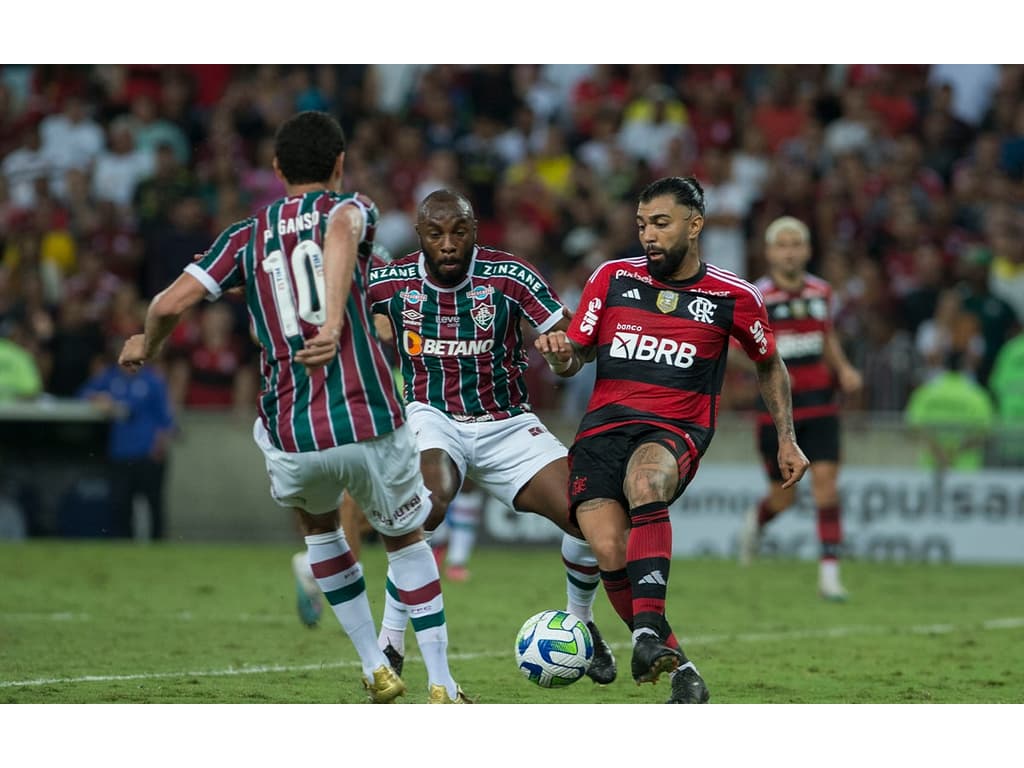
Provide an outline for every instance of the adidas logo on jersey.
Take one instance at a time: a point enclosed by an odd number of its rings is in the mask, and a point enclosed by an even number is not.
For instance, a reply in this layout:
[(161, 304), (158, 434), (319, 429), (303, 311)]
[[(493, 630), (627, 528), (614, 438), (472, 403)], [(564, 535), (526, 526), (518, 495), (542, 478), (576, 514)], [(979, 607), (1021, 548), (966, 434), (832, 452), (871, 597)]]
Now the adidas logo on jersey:
[(667, 583), (663, 575), (660, 570), (654, 570), (639, 580), (638, 584), (643, 584), (666, 585)]
[(638, 288), (634, 288), (620, 294), (622, 297), (636, 300), (640, 300), (641, 296)]

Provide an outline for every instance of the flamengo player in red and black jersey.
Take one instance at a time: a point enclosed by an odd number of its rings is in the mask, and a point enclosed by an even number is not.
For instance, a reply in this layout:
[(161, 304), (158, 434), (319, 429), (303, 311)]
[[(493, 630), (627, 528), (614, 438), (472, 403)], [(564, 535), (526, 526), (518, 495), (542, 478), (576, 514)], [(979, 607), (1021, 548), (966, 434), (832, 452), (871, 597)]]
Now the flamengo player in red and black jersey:
[[(826, 600), (843, 601), (847, 596), (839, 578), (838, 560), (842, 541), (840, 506), (837, 484), (840, 456), (840, 433), (838, 417), (837, 386), (847, 395), (861, 390), (862, 376), (847, 360), (832, 324), (832, 290), (827, 282), (805, 271), (810, 257), (810, 233), (804, 221), (788, 216), (774, 220), (766, 229), (765, 237), (768, 274), (755, 283), (765, 298), (769, 319), (775, 332), (777, 348), (790, 373), (796, 437), (809, 459), (821, 551), (819, 570), (819, 592)], [(758, 419), (757, 440), (770, 482), (769, 494), (748, 514), (740, 538), (740, 561), (748, 565), (757, 554), (764, 526), (794, 503), (796, 488), (783, 486), (782, 477), (772, 459), (777, 449), (776, 429), (770, 415), (762, 401)]]
[[(385, 703), (404, 693), (405, 685), (379, 648), (361, 567), (339, 529), (336, 510), (346, 489), (355, 498), (384, 542), (399, 591), (423, 622), (415, 631), (428, 673), (428, 702), (459, 703), (466, 700), (447, 668), (447, 635), (438, 569), (421, 527), (430, 513), (430, 496), (419, 471), (415, 444), (390, 370), (371, 322), (365, 294), (378, 208), (363, 194), (341, 194), (345, 140), (340, 124), (324, 112), (302, 112), (283, 123), (276, 135), (273, 168), (286, 187), (286, 195), (249, 218), (227, 227), (205, 254), (150, 303), (143, 333), (129, 338), (120, 354), (120, 363), (132, 371), (156, 356), (182, 313), (206, 297), (218, 298), (225, 290), (244, 288), (253, 334), (261, 348), (261, 390), (254, 437), (264, 456), (275, 502), (294, 510), (303, 529), (313, 575), (361, 658), (364, 685), (372, 702)], [(340, 298), (328, 306), (328, 293)]]
[(788, 374), (777, 352), (761, 295), (755, 287), (733, 274), (700, 260), (698, 238), (704, 223), (704, 192), (694, 178), (670, 177), (653, 182), (640, 195), (637, 216), (639, 239), (647, 256), (613, 261), (600, 266), (589, 279), (568, 332), (542, 335), (535, 344), (557, 375), (572, 376), (588, 361), (596, 358), (598, 379), (570, 453), (570, 500), (579, 525), (597, 553), (606, 589), (619, 616), (633, 631), (632, 675), (637, 682), (656, 682), (661, 672), (672, 671), (670, 703), (705, 703), (709, 698), (707, 687), (692, 662), (684, 655), (664, 613), (672, 549), (672, 531), (668, 508), (691, 481), (714, 433), (730, 338), (734, 336), (755, 363), (761, 391), (781, 436), (777, 458), (787, 488), (797, 483), (809, 464), (795, 441)]

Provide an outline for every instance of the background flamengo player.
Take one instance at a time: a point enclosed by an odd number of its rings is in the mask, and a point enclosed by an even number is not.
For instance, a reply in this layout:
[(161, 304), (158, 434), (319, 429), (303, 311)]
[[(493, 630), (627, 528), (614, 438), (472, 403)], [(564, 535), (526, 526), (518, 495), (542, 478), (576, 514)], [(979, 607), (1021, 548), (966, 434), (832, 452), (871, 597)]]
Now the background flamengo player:
[[(862, 389), (862, 377), (847, 359), (832, 324), (832, 288), (826, 281), (805, 271), (811, 254), (809, 228), (800, 220), (788, 215), (775, 220), (766, 228), (765, 239), (768, 273), (755, 283), (765, 299), (769, 319), (775, 332), (777, 348), (791, 376), (794, 421), (797, 439), (810, 460), (811, 488), (817, 513), (817, 533), (821, 545), (818, 586), (820, 596), (828, 600), (843, 601), (848, 596), (839, 578), (839, 560), (842, 538), (838, 477), (840, 458), (840, 432), (837, 388), (850, 395)], [(740, 537), (740, 562), (747, 565), (756, 557), (764, 526), (795, 502), (796, 487), (783, 488), (783, 478), (774, 460), (778, 448), (776, 430), (769, 412), (761, 401), (757, 424), (757, 443), (769, 481), (769, 492), (747, 515)]]

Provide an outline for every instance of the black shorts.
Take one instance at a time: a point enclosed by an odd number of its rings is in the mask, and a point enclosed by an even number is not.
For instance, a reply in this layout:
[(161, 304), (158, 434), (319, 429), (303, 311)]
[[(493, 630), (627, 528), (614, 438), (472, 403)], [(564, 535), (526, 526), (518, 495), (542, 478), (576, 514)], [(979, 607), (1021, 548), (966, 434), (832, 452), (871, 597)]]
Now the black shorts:
[[(820, 462), (838, 462), (840, 457), (840, 432), (838, 415), (833, 415), (804, 419), (794, 423), (797, 443), (811, 463)], [(778, 464), (778, 443), (776, 427), (772, 424), (758, 426), (758, 446), (766, 469), (771, 479), (780, 483), (783, 479)]]
[(569, 488), (570, 517), (575, 524), (575, 510), (580, 503), (593, 499), (604, 498), (617, 501), (628, 511), (629, 505), (624, 492), (624, 483), (628, 461), (636, 449), (643, 443), (654, 442), (665, 446), (675, 458), (680, 468), (680, 482), (670, 502), (677, 500), (698, 470), (699, 458), (692, 444), (676, 433), (649, 424), (629, 424), (577, 440), (568, 451), (568, 458), (570, 475)]

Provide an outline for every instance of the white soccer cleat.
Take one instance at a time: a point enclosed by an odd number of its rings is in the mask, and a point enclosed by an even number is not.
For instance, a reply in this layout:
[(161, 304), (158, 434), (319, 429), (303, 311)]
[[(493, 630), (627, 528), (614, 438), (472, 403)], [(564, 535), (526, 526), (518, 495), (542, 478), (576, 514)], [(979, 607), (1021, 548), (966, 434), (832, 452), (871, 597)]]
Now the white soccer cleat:
[(757, 556), (761, 545), (761, 528), (758, 522), (758, 510), (755, 506), (750, 508), (746, 514), (739, 536), (739, 563), (744, 566), (749, 566)]
[(845, 602), (848, 598), (848, 593), (840, 582), (837, 576), (827, 577), (822, 575), (819, 579), (819, 595), (824, 599), (831, 602)]

